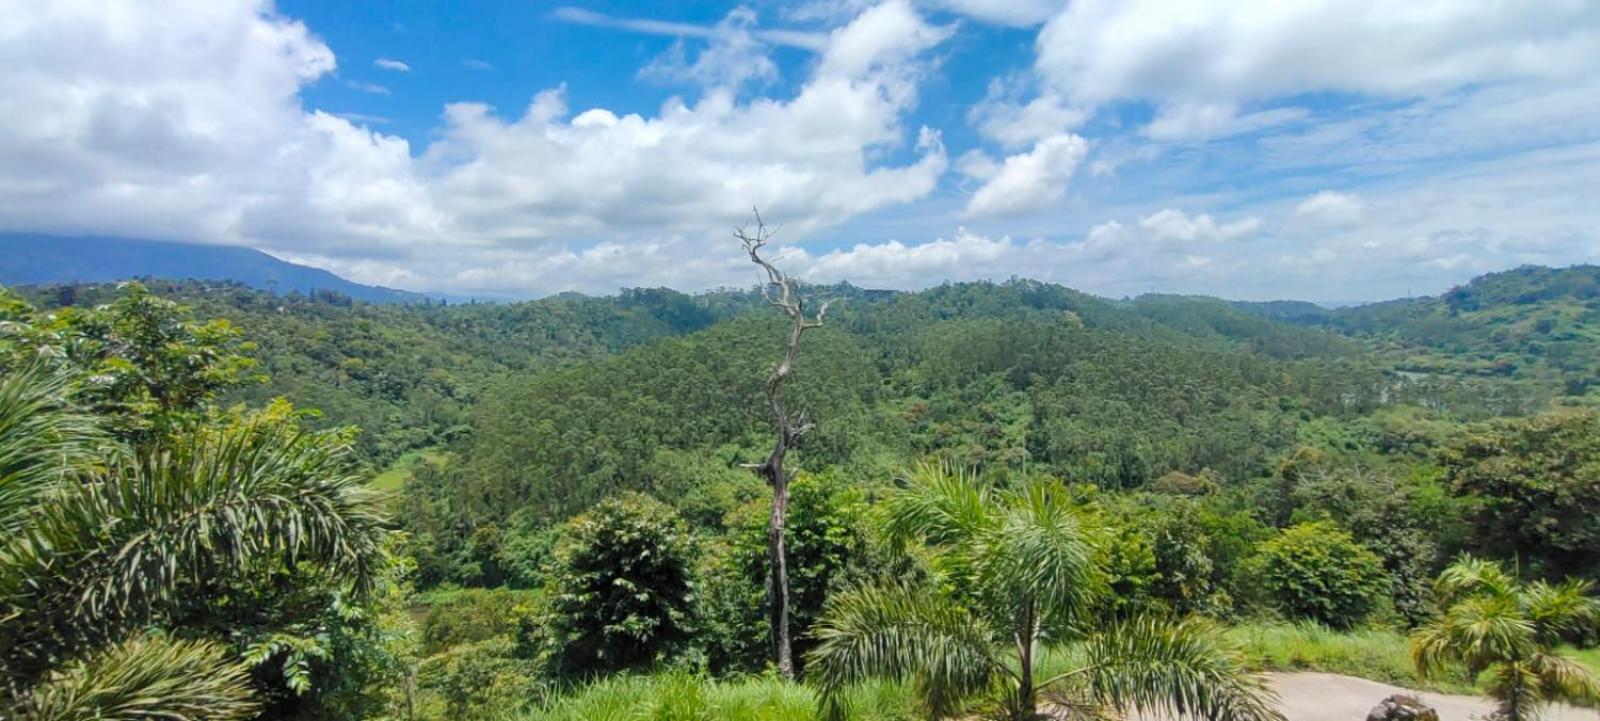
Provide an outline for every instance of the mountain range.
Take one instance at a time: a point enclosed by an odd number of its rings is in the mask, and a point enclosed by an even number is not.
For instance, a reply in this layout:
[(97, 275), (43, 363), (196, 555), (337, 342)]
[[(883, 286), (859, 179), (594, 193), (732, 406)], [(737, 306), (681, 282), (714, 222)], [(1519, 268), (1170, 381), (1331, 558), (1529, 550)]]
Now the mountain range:
[(297, 292), (308, 295), (321, 291), (329, 291), (372, 303), (420, 303), (435, 296), (353, 282), (325, 270), (285, 261), (260, 251), (246, 247), (206, 245), (114, 237), (57, 236), (21, 233), (0, 233), (0, 285), (34, 285), (113, 282), (135, 278), (226, 280), (280, 293)]

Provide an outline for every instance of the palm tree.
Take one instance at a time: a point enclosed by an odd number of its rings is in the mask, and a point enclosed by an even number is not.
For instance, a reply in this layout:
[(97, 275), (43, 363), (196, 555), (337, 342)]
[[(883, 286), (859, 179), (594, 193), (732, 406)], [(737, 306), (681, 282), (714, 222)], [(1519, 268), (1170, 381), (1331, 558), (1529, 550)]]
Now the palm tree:
[[(813, 634), (820, 644), (809, 655), (810, 670), (821, 686), (824, 709), (835, 719), (843, 713), (843, 693), (851, 686), (874, 677), (911, 681), (932, 717), (948, 717), (965, 711), (978, 697), (998, 700), (998, 716), (1016, 721), (1038, 717), (1041, 694), (1063, 712), (1085, 717), (1129, 709), (1228, 721), (1281, 721), (1274, 697), (1260, 678), (1246, 671), (1240, 655), (1223, 641), (1216, 626), (1198, 619), (1174, 620), (1147, 617), (1097, 624), (1104, 585), (1089, 518), (1059, 482), (1033, 482), (1015, 491), (994, 490), (967, 473), (923, 465), (887, 503), (889, 535), (899, 542), (922, 539), (935, 554), (933, 578), (919, 582), (889, 581), (853, 588), (831, 598)], [(1073, 659), (1070, 667), (1040, 680), (1042, 654)]]
[(35, 368), (0, 378), (0, 598), (0, 699), (8, 698), (21, 719), (236, 719), (253, 713), (246, 673), (214, 644), (146, 633), (198, 588), (279, 566), (319, 569), (363, 591), (382, 556), (383, 525), (336, 437), (302, 433), (282, 421), (257, 418), (185, 434), (137, 454), (111, 444), (74, 405), (71, 380)]
[(1554, 652), (1563, 637), (1590, 629), (1600, 615), (1600, 604), (1588, 596), (1589, 583), (1581, 581), (1520, 583), (1496, 563), (1464, 556), (1443, 571), (1434, 587), (1443, 612), (1412, 634), (1412, 656), (1419, 673), (1427, 676), (1463, 666), (1473, 679), (1488, 671), (1488, 694), (1498, 702), (1497, 716), (1506, 721), (1531, 721), (1546, 704), (1556, 701), (1600, 701), (1600, 678), (1574, 660)]

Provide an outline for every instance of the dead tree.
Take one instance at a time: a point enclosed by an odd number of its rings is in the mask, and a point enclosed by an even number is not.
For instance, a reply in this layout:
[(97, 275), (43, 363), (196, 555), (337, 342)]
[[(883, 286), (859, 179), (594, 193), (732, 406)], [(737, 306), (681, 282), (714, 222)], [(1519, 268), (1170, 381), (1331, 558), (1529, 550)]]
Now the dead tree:
[(776, 231), (767, 227), (757, 210), (753, 235), (744, 224), (733, 231), (752, 261), (762, 269), (766, 277), (761, 289), (768, 302), (782, 310), (791, 321), (785, 354), (767, 378), (766, 393), (776, 432), (774, 447), (764, 463), (748, 465), (771, 486), (773, 495), (768, 528), (768, 546), (770, 565), (770, 606), (769, 615), (773, 656), (780, 672), (786, 679), (795, 677), (790, 630), (789, 588), (786, 561), (785, 531), (789, 501), (789, 476), (784, 467), (786, 453), (813, 427), (804, 411), (791, 415), (785, 407), (782, 396), (782, 385), (793, 370), (800, 341), (805, 331), (822, 325), (829, 303), (823, 302), (812, 317), (789, 277), (760, 254)]

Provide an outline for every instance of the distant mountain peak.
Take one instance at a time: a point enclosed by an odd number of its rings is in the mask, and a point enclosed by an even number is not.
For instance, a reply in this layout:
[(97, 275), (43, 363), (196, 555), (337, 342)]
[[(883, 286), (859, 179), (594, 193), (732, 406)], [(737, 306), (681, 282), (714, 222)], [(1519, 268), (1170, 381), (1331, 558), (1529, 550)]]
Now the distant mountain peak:
[(329, 291), (372, 303), (419, 303), (429, 299), (429, 295), (353, 282), (325, 270), (289, 262), (247, 247), (189, 244), (167, 241), (100, 236), (59, 236), (24, 233), (0, 233), (0, 285), (32, 285), (112, 282), (134, 278), (226, 280), (277, 293)]

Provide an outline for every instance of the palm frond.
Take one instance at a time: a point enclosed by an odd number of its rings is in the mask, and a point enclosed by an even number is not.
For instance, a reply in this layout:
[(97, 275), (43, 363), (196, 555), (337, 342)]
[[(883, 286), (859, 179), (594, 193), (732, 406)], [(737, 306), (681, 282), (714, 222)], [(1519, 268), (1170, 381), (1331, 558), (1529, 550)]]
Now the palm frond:
[(1091, 606), (1094, 594), (1095, 554), (1089, 538), (1081, 524), (1079, 510), (1073, 506), (1058, 483), (1032, 484), (1008, 500), (1001, 523), (981, 537), (979, 555), (982, 583), (990, 600), (1012, 605), (1028, 604), (1059, 625), (1079, 620)]
[(25, 521), (27, 513), (43, 495), (50, 493), (70, 473), (89, 464), (95, 445), (104, 439), (92, 417), (78, 411), (71, 400), (71, 377), (63, 373), (50, 371), (36, 365), (0, 378), (0, 538), (16, 533)]
[(1412, 638), (1412, 658), (1419, 672), (1426, 676), (1442, 672), (1455, 662), (1464, 663), (1470, 673), (1475, 674), (1504, 659), (1524, 658), (1536, 650), (1535, 628), (1523, 615), (1514, 597), (1492, 595), (1465, 599), (1450, 607), (1445, 613), (1416, 630)]
[(1482, 596), (1493, 596), (1510, 597), (1516, 595), (1518, 586), (1516, 579), (1506, 572), (1499, 563), (1464, 555), (1443, 570), (1435, 583), (1435, 592), (1441, 605), (1448, 606), (1467, 597)]
[(989, 491), (979, 478), (963, 469), (941, 464), (924, 463), (917, 466), (906, 480), (908, 486), (888, 500), (886, 528), (890, 536), (903, 539), (922, 538), (935, 545), (958, 543), (971, 538), (994, 522)]
[(1528, 660), (1496, 664), (1489, 670), (1486, 688), (1490, 696), (1499, 701), (1495, 718), (1504, 721), (1531, 721), (1536, 711), (1545, 701), (1538, 675)]
[(156, 721), (230, 721), (252, 717), (256, 709), (251, 697), (247, 672), (241, 665), (227, 661), (223, 649), (215, 644), (150, 637), (132, 637), (52, 673), (22, 698), (20, 721)]
[(1549, 699), (1588, 704), (1600, 703), (1600, 677), (1576, 660), (1553, 653), (1540, 653), (1529, 658), (1528, 667), (1537, 677), (1544, 696)]
[[(382, 521), (361, 477), (353, 474), (342, 444), (277, 423), (255, 421), (186, 438), (136, 459), (126, 460), (63, 491), (49, 509), (0, 550), (0, 602), (19, 616), (0, 636), (0, 666), (31, 665), (25, 660), (114, 636), (166, 608), (192, 579), (219, 578), (252, 571), (262, 564), (311, 564), (364, 590), (382, 557)], [(73, 630), (77, 638), (57, 638), (63, 628)], [(53, 638), (61, 647), (47, 647)]]
[(1095, 633), (1086, 642), (1087, 665), (1060, 678), (1090, 701), (1109, 708), (1217, 721), (1281, 721), (1284, 717), (1277, 707), (1277, 698), (1262, 678), (1248, 671), (1240, 653), (1228, 644), (1215, 624), (1196, 618), (1176, 622), (1152, 618), (1138, 618)]
[(1553, 644), (1559, 642), (1563, 635), (1589, 628), (1600, 615), (1600, 604), (1587, 595), (1592, 588), (1588, 582), (1576, 579), (1570, 579), (1558, 584), (1536, 582), (1528, 585), (1521, 594), (1521, 603), (1528, 618), (1534, 625), (1542, 643)]
[(813, 628), (812, 636), (818, 643), (808, 656), (808, 674), (819, 684), (824, 712), (832, 718), (841, 717), (843, 692), (851, 686), (876, 678), (915, 681), (931, 714), (938, 716), (948, 715), (960, 701), (991, 687), (1005, 668), (993, 654), (996, 637), (987, 625), (959, 604), (925, 590), (892, 582), (848, 589), (829, 598), (823, 616)]

